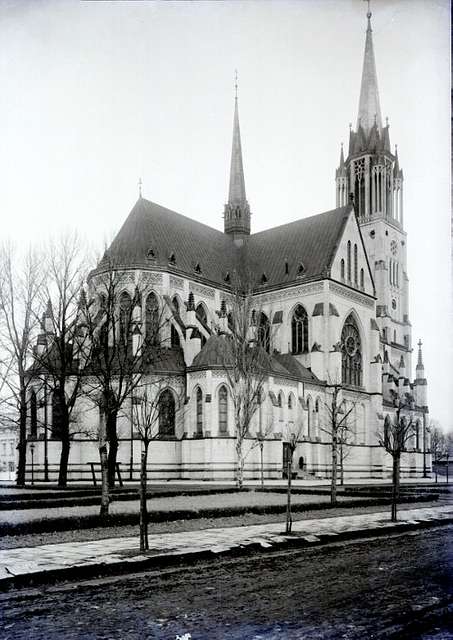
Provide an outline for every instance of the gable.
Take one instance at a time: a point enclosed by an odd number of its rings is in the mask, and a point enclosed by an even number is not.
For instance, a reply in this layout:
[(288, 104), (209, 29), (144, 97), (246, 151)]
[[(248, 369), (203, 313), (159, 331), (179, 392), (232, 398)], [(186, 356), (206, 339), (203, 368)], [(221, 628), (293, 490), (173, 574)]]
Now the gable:
[[(369, 262), (362, 236), (355, 214), (351, 209), (335, 252), (331, 267), (331, 278), (373, 296), (375, 295), (373, 277), (370, 269)], [(361, 272), (363, 272), (363, 287), (362, 282)]]

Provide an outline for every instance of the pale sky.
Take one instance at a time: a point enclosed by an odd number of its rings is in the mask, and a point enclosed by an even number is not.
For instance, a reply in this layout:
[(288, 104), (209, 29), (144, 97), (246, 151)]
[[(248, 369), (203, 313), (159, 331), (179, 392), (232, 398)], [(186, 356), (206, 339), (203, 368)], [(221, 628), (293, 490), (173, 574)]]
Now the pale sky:
[[(335, 175), (341, 141), (347, 143), (349, 122), (356, 123), (366, 24), (366, 3), (361, 0), (313, 0), (252, 2), (101, 2), (1, 0), (0, 5), (0, 205), (2, 212), (2, 235), (22, 243), (40, 239), (61, 228), (76, 228), (96, 245), (117, 231), (136, 201), (138, 177), (142, 176), (144, 197), (222, 230), (222, 212), (227, 193), (232, 129), (235, 67), (239, 73), (239, 105), (247, 194), (253, 214), (253, 232), (335, 208)], [(372, 23), (382, 114), (389, 117), (392, 146), (396, 142), (405, 178), (405, 227), (408, 234), (408, 264), (413, 342), (423, 339), (431, 417), (453, 429), (453, 354), (450, 267), (450, 17), (448, 0), (374, 0)]]

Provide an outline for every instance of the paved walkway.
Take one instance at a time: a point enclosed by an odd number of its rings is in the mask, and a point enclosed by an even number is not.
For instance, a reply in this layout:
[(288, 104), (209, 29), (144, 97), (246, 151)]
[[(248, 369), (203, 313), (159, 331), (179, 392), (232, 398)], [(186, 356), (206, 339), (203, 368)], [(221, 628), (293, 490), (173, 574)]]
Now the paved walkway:
[[(145, 554), (139, 551), (138, 535), (134, 537), (115, 538), (84, 542), (52, 544), (33, 547), (0, 550), (0, 587), (13, 576), (29, 576), (50, 571), (61, 571), (83, 567), (90, 567), (140, 562), (154, 558), (165, 558), (207, 552), (220, 553), (234, 549), (245, 548), (250, 545), (259, 545), (266, 548), (286, 542), (289, 538), (283, 534), (284, 522), (258, 525), (211, 529), (186, 532), (149, 535), (149, 551)], [(341, 516), (319, 519), (294, 521), (292, 533), (296, 534), (300, 542), (314, 543), (319, 541), (319, 536), (334, 536), (359, 532), (365, 535), (378, 529), (395, 527), (395, 523), (390, 522), (388, 512)], [(453, 505), (445, 505), (435, 507), (400, 510), (398, 526), (404, 523), (412, 526), (430, 521), (453, 521)]]

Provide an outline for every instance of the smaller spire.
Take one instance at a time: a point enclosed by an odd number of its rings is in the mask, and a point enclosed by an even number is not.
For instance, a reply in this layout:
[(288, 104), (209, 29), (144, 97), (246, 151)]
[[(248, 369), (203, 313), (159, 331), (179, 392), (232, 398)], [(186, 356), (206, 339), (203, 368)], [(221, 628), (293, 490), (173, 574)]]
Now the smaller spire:
[(344, 155), (343, 142), (341, 142), (340, 162), (340, 168), (343, 168), (344, 166)]
[(418, 345), (419, 349), (418, 350), (418, 358), (417, 367), (423, 367), (422, 352), (422, 344), (423, 344), (421, 340), (419, 340)]

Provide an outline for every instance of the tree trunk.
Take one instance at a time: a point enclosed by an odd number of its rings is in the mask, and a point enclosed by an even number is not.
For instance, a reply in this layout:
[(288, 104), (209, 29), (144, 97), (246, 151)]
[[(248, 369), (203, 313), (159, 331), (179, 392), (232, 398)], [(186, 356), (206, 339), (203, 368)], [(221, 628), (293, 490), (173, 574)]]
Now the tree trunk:
[(106, 434), (109, 445), (108, 456), (108, 461), (107, 465), (108, 469), (108, 481), (109, 491), (115, 488), (115, 477), (118, 446), (117, 425), (117, 411), (110, 411), (106, 417)]
[(243, 489), (243, 480), (244, 462), (242, 452), (242, 440), (237, 437), (236, 443), (237, 463), (236, 473), (236, 477), (237, 489)]
[(340, 448), (340, 485), (344, 487), (344, 456), (343, 443), (341, 443)]
[(337, 475), (338, 453), (338, 448), (337, 435), (335, 430), (332, 435), (332, 466), (331, 489), (331, 505), (336, 507), (337, 501)]
[(99, 447), (101, 467), (101, 495), (100, 516), (101, 520), (105, 519), (108, 515), (110, 498), (108, 479), (108, 469), (107, 448), (105, 444)]
[(70, 450), (70, 430), (68, 410), (66, 406), (62, 406), (61, 413), (61, 436), (62, 446), (60, 458), (59, 472), (58, 483), (58, 487), (63, 488), (67, 486), (68, 463)]
[(292, 530), (292, 523), (291, 500), (291, 493), (292, 471), (292, 456), (293, 458), (292, 451), (288, 457), (287, 470), (287, 477), (288, 481), (287, 486), (287, 500), (286, 523), (286, 533), (290, 534)]
[(261, 477), (261, 487), (263, 491), (264, 489), (264, 468), (263, 455), (263, 451), (264, 443), (262, 442), (260, 442), (260, 457)]
[(26, 433), (26, 396), (25, 389), (21, 380), (21, 385), (19, 401), (19, 440), (17, 448), (18, 450), (18, 464), (16, 482), (17, 486), (25, 486), (26, 464), (26, 448), (27, 444)]
[(148, 534), (148, 524), (147, 501), (147, 465), (148, 443), (144, 441), (144, 450), (141, 455), (140, 486), (140, 550), (145, 551), (149, 549)]
[(392, 485), (393, 483), (392, 498), (391, 521), (396, 523), (397, 519), (397, 503), (399, 496), (400, 469), (400, 456), (396, 454), (393, 458), (393, 464)]

